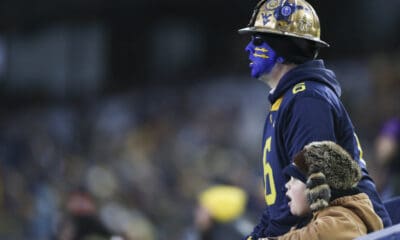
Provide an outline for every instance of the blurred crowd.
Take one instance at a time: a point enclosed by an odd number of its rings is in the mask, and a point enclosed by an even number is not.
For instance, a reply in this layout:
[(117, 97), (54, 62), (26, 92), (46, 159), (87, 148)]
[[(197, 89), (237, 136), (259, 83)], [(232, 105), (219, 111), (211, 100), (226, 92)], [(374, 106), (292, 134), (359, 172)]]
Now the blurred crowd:
[(82, 232), (76, 224), (90, 225), (104, 235), (106, 228), (110, 235), (114, 234), (129, 239), (181, 239), (186, 228), (191, 226), (198, 193), (212, 184), (233, 184), (249, 191), (249, 204), (258, 209), (262, 207), (262, 200), (258, 191), (262, 186), (257, 172), (260, 132), (267, 109), (267, 102), (263, 95), (267, 89), (260, 84), (228, 80), (218, 84), (176, 88), (155, 87), (121, 95), (106, 97), (98, 101), (81, 105), (73, 103), (55, 104), (49, 103), (28, 105), (2, 114), (0, 140), (1, 182), (0, 239), (84, 239), (69, 237)]
[[(170, 87), (164, 86), (145, 87), (85, 102), (56, 102), (28, 103), (22, 107), (1, 110), (0, 127), (0, 239), (120, 239), (135, 240), (196, 239), (196, 217), (204, 215), (199, 209), (201, 192), (216, 184), (222, 184), (238, 187), (246, 192), (245, 210), (237, 230), (244, 232), (256, 222), (263, 207), (261, 168), (259, 160), (263, 122), (269, 108), (266, 96), (269, 89), (261, 83), (247, 78), (230, 76), (203, 83)], [(348, 68), (341, 68), (340, 64), (334, 64), (343, 87), (345, 103), (354, 120), (364, 148), (364, 154), (373, 176), (377, 178), (383, 174), (392, 177), (378, 182), (378, 187), (385, 199), (400, 194), (397, 184), (387, 190), (388, 182), (399, 182), (398, 171), (391, 167), (399, 164), (400, 123), (396, 119), (399, 85), (396, 70), (389, 69), (383, 60), (376, 61), (372, 72), (365, 73), (365, 66), (356, 62), (341, 62)], [(393, 142), (381, 144), (376, 142), (382, 135)], [(379, 152), (390, 150), (390, 154)]]

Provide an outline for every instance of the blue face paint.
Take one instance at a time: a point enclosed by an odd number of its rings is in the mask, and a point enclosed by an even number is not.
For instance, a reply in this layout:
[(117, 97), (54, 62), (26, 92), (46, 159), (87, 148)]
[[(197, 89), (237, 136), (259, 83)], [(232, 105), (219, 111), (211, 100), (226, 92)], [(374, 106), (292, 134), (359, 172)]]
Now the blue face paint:
[(283, 59), (277, 57), (276, 52), (259, 36), (253, 36), (252, 39), (245, 49), (248, 52), (249, 56), (251, 72), (251, 76), (254, 78), (258, 78), (264, 74), (270, 73), (278, 59), (281, 60)]

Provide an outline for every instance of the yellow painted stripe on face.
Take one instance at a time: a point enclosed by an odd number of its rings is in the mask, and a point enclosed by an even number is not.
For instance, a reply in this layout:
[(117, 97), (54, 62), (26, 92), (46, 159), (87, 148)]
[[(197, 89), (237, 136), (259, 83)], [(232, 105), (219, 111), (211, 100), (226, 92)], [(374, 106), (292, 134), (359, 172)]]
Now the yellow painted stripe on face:
[(255, 51), (268, 52), (268, 49), (264, 48), (260, 48), (256, 47), (255, 50)]
[(281, 98), (277, 99), (272, 106), (270, 111), (277, 111), (279, 108), (282, 102), (283, 98), (282, 96)]
[(265, 59), (270, 58), (268, 56), (264, 54), (260, 54), (254, 53), (253, 56), (263, 58)]

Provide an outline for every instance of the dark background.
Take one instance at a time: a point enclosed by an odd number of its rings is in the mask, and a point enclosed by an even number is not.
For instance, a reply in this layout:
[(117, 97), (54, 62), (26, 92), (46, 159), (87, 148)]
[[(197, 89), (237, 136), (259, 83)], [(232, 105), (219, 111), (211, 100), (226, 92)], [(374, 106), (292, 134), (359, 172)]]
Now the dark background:
[[(16, 58), (32, 52), (60, 47), (53, 38), (63, 41), (67, 52), (63, 60), (67, 65), (63, 70), (67, 77), (78, 78), (77, 83), (66, 83), (71, 89), (83, 81), (94, 81), (83, 78), (76, 71), (86, 66), (74, 66), (75, 59), (79, 59), (81, 54), (98, 52), (97, 66), (93, 71), (100, 79), (95, 81), (94, 86), (89, 87), (105, 93), (124, 90), (128, 87), (135, 87), (152, 84), (162, 84), (167, 85), (192, 82), (204, 77), (217, 74), (242, 74), (247, 71), (246, 58), (243, 48), (248, 38), (237, 35), (237, 30), (247, 24), (256, 1), (77, 1), (2, 1), (0, 7), (0, 28), (4, 45), (9, 54), (17, 50)], [(348, 2), (343, 0), (326, 2), (311, 0), (320, 17), (323, 39), (332, 45), (331, 49), (324, 50), (321, 55), (328, 59), (355, 58), (363, 59), (378, 53), (392, 54), (399, 51), (399, 17), (395, 10), (400, 4), (394, 0), (389, 0), (384, 3), (356, 0)], [(19, 62), (11, 59), (5, 67), (6, 83), (11, 78), (9, 68), (18, 68), (21, 72), (29, 61)], [(38, 54), (31, 61), (48, 61), (52, 58), (59, 58), (54, 51), (49, 50), (43, 54)], [(81, 65), (94, 63), (83, 61)], [(67, 90), (67, 95), (75, 95)], [(42, 44), (37, 41), (50, 41)], [(33, 82), (36, 76), (30, 75)], [(93, 48), (92, 44), (99, 45)], [(14, 41), (18, 42), (15, 47)]]

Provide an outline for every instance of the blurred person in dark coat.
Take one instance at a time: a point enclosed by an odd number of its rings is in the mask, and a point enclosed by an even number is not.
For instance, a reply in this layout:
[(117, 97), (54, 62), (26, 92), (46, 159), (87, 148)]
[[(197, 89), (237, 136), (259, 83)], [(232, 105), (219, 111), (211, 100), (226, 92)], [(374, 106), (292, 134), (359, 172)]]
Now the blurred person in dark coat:
[(371, 174), (375, 181), (376, 181), (377, 189), (383, 200), (387, 200), (395, 196), (400, 195), (400, 178), (398, 174), (400, 170), (400, 118), (392, 118), (385, 122), (382, 127), (379, 134), (375, 140), (374, 151), (375, 155), (371, 164)]
[(97, 211), (94, 200), (89, 193), (81, 189), (73, 191), (68, 198), (66, 204), (66, 213), (63, 219), (61, 220), (57, 235), (57, 239), (62, 240), (84, 240), (88, 239), (105, 240), (111, 239), (112, 235), (110, 231), (106, 228), (97, 215)]

